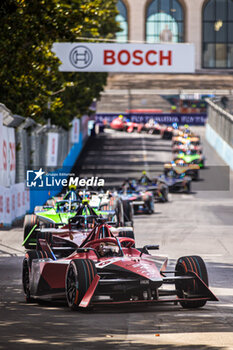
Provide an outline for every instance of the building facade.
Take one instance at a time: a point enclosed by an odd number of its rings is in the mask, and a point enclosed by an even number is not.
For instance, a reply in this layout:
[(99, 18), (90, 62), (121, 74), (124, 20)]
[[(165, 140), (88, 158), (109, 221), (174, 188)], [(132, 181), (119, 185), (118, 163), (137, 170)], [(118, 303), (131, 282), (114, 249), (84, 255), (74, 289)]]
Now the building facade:
[(178, 44), (182, 42), (187, 43), (193, 43), (195, 46), (195, 64), (196, 72), (221, 70), (228, 71), (233, 69), (233, 0), (118, 0), (118, 6), (119, 14), (116, 19), (120, 24), (122, 31), (117, 34), (117, 42), (171, 43)]

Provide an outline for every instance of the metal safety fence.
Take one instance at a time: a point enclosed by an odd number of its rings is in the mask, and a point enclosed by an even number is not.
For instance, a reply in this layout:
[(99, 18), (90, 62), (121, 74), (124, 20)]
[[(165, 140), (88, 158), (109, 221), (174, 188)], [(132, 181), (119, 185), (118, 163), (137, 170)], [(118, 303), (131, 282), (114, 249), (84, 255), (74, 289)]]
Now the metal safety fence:
[(224, 107), (224, 106), (221, 101), (225, 101), (221, 99), (223, 98), (218, 97), (218, 98), (211, 99), (207, 99), (208, 105), (208, 124), (218, 133), (220, 137), (232, 147), (233, 147), (233, 113), (233, 99), (228, 97), (228, 101), (227, 106)]
[[(27, 169), (37, 169), (41, 167), (48, 169), (52, 171), (60, 167), (72, 168), (88, 136), (88, 116), (84, 116), (80, 119), (74, 118), (71, 129), (67, 131), (59, 127), (50, 124), (42, 125), (38, 124), (34, 120), (13, 114), (4, 104), (0, 104), (0, 224), (10, 225), (14, 219), (24, 214), (28, 210), (32, 211), (35, 204), (35, 199), (41, 196), (33, 194), (29, 194), (25, 186), (27, 175)], [(21, 208), (19, 211), (14, 208)], [(45, 200), (44, 195), (41, 200)]]
[(228, 165), (233, 169), (233, 96), (228, 96), (227, 98), (223, 97), (219, 97), (212, 99), (207, 99), (208, 107), (208, 117), (206, 127), (206, 137), (209, 143), (214, 147), (217, 152)]

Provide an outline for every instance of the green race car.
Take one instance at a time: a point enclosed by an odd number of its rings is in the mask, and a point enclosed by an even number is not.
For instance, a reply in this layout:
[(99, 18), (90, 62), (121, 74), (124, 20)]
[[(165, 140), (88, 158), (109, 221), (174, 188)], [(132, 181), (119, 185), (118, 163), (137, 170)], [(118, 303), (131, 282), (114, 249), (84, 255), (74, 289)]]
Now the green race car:
[(35, 207), (34, 214), (29, 214), (25, 216), (24, 221), (24, 240), (22, 244), (25, 248), (29, 249), (34, 242), (32, 239), (34, 231), (38, 228), (51, 228), (60, 227), (64, 226), (68, 224), (70, 219), (76, 215), (78, 211), (82, 208), (82, 212), (81, 215), (94, 215), (97, 217), (104, 217), (107, 221), (112, 222), (117, 226), (122, 226), (124, 222), (123, 208), (121, 201), (117, 199), (109, 201), (103, 201), (103, 199), (100, 195), (100, 199), (90, 200), (85, 199), (81, 201), (79, 200), (60, 200), (54, 201), (54, 206), (47, 206), (49, 205)]
[(197, 164), (201, 167), (199, 168), (204, 168), (205, 166), (205, 157), (201, 154), (196, 153), (192, 154), (180, 153), (176, 156), (176, 159), (183, 159), (186, 163), (191, 164)]

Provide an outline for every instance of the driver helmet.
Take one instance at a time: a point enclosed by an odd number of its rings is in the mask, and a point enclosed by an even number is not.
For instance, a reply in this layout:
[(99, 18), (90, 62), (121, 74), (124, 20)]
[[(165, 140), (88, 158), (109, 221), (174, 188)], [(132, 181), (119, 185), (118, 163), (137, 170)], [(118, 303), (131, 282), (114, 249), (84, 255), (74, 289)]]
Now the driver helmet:
[(98, 252), (101, 257), (112, 256), (117, 255), (119, 252), (119, 247), (110, 243), (106, 242), (107, 243), (100, 243), (99, 247), (98, 248)]
[(69, 190), (76, 190), (77, 188), (77, 186), (73, 184), (72, 184), (70, 185), (69, 186)]
[(171, 178), (174, 177), (174, 170), (173, 169), (171, 170), (167, 173), (167, 177)]

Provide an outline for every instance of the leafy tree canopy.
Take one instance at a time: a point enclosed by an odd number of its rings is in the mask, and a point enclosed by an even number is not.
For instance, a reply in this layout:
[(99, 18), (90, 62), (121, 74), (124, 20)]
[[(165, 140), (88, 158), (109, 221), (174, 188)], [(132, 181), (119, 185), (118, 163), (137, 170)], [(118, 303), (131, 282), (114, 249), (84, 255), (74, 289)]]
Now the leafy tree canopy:
[(80, 116), (87, 111), (93, 99), (98, 97), (106, 81), (107, 74), (103, 73), (62, 73), (58, 71), (59, 61), (51, 51), (52, 43), (57, 42), (69, 42), (82, 41), (80, 37), (113, 39), (119, 28), (115, 18), (117, 14), (116, 0), (0, 0), (0, 28), (1, 32), (0, 39), (0, 101), (17, 114), (32, 118), (38, 122), (44, 123), (46, 119), (51, 118), (52, 123), (68, 128), (70, 122), (74, 116)]

